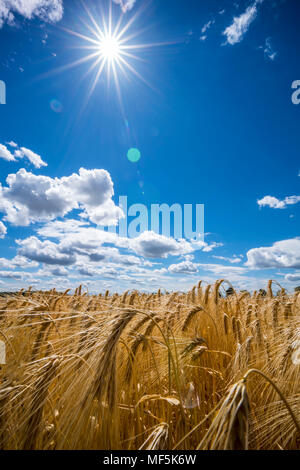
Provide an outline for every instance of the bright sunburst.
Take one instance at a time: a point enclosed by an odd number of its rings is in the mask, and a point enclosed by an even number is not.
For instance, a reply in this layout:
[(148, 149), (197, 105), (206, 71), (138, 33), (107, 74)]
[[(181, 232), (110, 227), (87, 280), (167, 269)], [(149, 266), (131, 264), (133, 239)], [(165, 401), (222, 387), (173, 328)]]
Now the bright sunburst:
[(89, 21), (81, 19), (89, 33), (83, 34), (77, 31), (67, 30), (71, 34), (81, 39), (83, 43), (78, 47), (89, 52), (73, 64), (69, 64), (68, 68), (85, 62), (92, 61), (87, 73), (97, 70), (89, 91), (90, 97), (103, 73), (107, 73), (108, 83), (113, 78), (120, 98), (120, 77), (125, 76), (128, 78), (128, 73), (133, 74), (149, 86), (151, 86), (143, 76), (136, 70), (135, 63), (144, 59), (132, 53), (138, 50), (164, 45), (172, 43), (156, 43), (140, 44), (135, 41), (140, 32), (128, 33), (142, 10), (140, 10), (124, 24), (125, 15), (121, 14), (117, 22), (115, 24), (112, 18), (112, 6), (110, 1), (107, 14), (97, 15), (91, 13), (85, 5), (84, 7)]
[(99, 46), (100, 53), (103, 58), (108, 60), (111, 61), (115, 60), (118, 61), (120, 60), (121, 52), (120, 44), (117, 38), (111, 35), (107, 35), (101, 39)]

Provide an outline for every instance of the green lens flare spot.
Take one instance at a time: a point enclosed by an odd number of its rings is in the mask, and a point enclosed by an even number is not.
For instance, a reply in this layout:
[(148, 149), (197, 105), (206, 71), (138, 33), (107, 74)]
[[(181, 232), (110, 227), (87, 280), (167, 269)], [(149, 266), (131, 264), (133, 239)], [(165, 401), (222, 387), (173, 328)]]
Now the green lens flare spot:
[(135, 163), (139, 161), (141, 157), (141, 152), (136, 148), (130, 148), (127, 153), (127, 157), (130, 162)]

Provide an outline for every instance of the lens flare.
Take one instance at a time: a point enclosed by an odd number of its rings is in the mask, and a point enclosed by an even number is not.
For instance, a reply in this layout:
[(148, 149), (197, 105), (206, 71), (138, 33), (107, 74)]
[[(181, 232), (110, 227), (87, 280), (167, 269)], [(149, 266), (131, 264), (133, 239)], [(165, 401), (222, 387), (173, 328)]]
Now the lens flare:
[(129, 161), (133, 163), (137, 163), (140, 160), (141, 156), (141, 152), (136, 148), (132, 148), (128, 150), (127, 157)]
[(50, 107), (52, 110), (53, 111), (58, 114), (62, 112), (63, 110), (63, 106), (60, 101), (59, 101), (56, 99), (52, 99), (50, 102)]

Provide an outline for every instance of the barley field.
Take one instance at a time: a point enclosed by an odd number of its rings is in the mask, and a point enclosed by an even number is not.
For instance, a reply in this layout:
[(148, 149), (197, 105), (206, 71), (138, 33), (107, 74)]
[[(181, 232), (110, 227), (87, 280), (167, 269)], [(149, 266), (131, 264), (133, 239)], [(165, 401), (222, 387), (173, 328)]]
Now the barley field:
[(81, 286), (74, 293), (20, 291), (0, 298), (0, 339), (6, 344), (6, 364), (0, 367), (0, 449), (103, 449), (111, 450), (162, 449), (198, 450), (207, 449), (300, 449), (300, 381), (299, 377), (300, 357), (300, 293), (289, 294), (269, 280), (266, 290), (252, 293), (235, 291), (228, 281), (221, 280), (212, 285), (197, 284), (189, 293), (164, 293), (160, 291), (150, 295), (136, 291), (122, 294), (89, 295)]

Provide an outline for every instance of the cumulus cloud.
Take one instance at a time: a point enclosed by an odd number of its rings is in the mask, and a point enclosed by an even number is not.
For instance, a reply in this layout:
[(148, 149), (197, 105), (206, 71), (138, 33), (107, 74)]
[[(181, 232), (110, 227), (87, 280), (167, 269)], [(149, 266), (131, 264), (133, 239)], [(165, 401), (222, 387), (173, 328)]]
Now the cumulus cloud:
[(177, 240), (160, 235), (154, 232), (144, 232), (136, 238), (132, 239), (123, 237), (91, 227), (89, 228), (79, 228), (77, 232), (66, 235), (61, 239), (60, 246), (63, 252), (77, 251), (79, 253), (88, 255), (91, 261), (96, 260), (100, 255), (100, 259), (108, 254), (112, 260), (116, 260), (129, 265), (138, 264), (138, 259), (130, 255), (118, 254), (117, 250), (110, 247), (101, 247), (101, 245), (109, 243), (119, 248), (128, 250), (146, 258), (165, 258), (170, 255), (179, 255), (194, 251), (192, 245), (188, 242), (184, 240)]
[(136, 0), (112, 0), (115, 2), (113, 3), (119, 4), (123, 13), (127, 13), (126, 12), (131, 10), (135, 4), (136, 2)]
[(0, 211), (6, 214), (4, 219), (14, 225), (25, 226), (33, 222), (49, 220), (64, 216), (74, 209), (78, 209), (83, 211), (80, 215), (89, 218), (92, 222), (107, 225), (116, 224), (118, 219), (123, 216), (122, 210), (115, 206), (111, 198), (114, 193), (112, 181), (108, 172), (100, 169), (88, 170), (81, 168), (78, 174), (73, 173), (70, 177), (54, 178), (34, 174), (21, 168), (16, 174), (9, 174), (6, 180), (8, 187), (0, 187)]
[(35, 276), (38, 276), (44, 278), (48, 278), (59, 277), (62, 279), (63, 277), (67, 277), (69, 275), (69, 271), (63, 266), (57, 265), (53, 265), (55, 266), (47, 265), (49, 266), (44, 266), (43, 268), (38, 270), (35, 274)]
[(59, 220), (55, 220), (47, 223), (43, 226), (37, 230), (38, 235), (43, 237), (58, 238), (62, 238), (66, 234), (77, 233), (80, 229), (89, 225), (89, 222), (81, 220), (71, 219), (65, 219), (61, 221)]
[(76, 262), (76, 258), (74, 254), (69, 253), (67, 254), (60, 252), (58, 245), (48, 240), (44, 241), (40, 241), (36, 236), (32, 236), (24, 240), (17, 240), (17, 243), (20, 247), (18, 251), (19, 254), (33, 261), (40, 263), (44, 263), (49, 265), (53, 265), (70, 266)]
[(129, 240), (129, 246), (138, 254), (145, 257), (154, 258), (165, 258), (169, 255), (181, 255), (193, 251), (191, 244), (185, 240), (176, 240), (156, 233), (152, 231), (148, 231), (142, 233), (139, 237)]
[(188, 274), (192, 273), (193, 274), (197, 272), (198, 272), (198, 268), (197, 264), (193, 263), (190, 261), (183, 261), (183, 262), (176, 264), (174, 264), (170, 265), (168, 269), (170, 273), (184, 273)]
[(255, 0), (253, 4), (248, 7), (245, 12), (243, 12), (240, 16), (234, 17), (231, 25), (226, 28), (222, 34), (226, 37), (226, 44), (234, 45), (242, 41), (243, 37), (247, 32), (251, 24), (255, 19), (257, 15), (258, 10), (257, 6), (263, 2), (262, 0)]
[(20, 268), (24, 269), (29, 268), (33, 268), (38, 267), (38, 263), (29, 260), (23, 256), (18, 255), (11, 259), (4, 258), (0, 258), (0, 267), (3, 268), (11, 269)]
[(20, 15), (28, 19), (38, 18), (47, 22), (55, 22), (60, 21), (63, 15), (63, 0), (0, 0), (0, 27), (2, 27), (4, 23), (8, 23), (10, 25), (14, 24), (16, 15)]
[(1, 239), (5, 238), (7, 231), (7, 229), (5, 225), (0, 221), (0, 239)]
[(0, 271), (0, 278), (7, 279), (17, 280), (21, 280), (29, 276), (29, 273), (24, 272), (10, 271)]
[(300, 269), (300, 239), (298, 236), (297, 238), (279, 241), (274, 243), (271, 247), (262, 247), (250, 249), (247, 253), (247, 261), (245, 265), (253, 269), (262, 268), (289, 268)]
[(259, 200), (257, 200), (257, 202), (260, 207), (268, 207), (276, 209), (285, 209), (288, 205), (292, 205), (297, 204), (300, 200), (300, 196), (289, 196), (282, 200), (277, 199), (276, 197), (270, 196), (265, 196), (265, 197)]
[(89, 268), (91, 267), (81, 266), (83, 267), (78, 268), (78, 272), (83, 276), (92, 277), (96, 275), (97, 273), (98, 272), (94, 269)]
[[(154, 258), (163, 259), (169, 256), (183, 256), (203, 248), (186, 240), (177, 240), (160, 235), (153, 232), (144, 232), (134, 239), (119, 236), (114, 233), (107, 232), (98, 228), (82, 226), (74, 220), (68, 221), (52, 221), (37, 231), (40, 236), (56, 239), (56, 241), (51, 241), (47, 239), (43, 241), (35, 236), (16, 241), (19, 245), (18, 254), (30, 260), (46, 264), (70, 266), (78, 263), (93, 270), (99, 266), (111, 264), (127, 270), (134, 269), (136, 274), (140, 267), (152, 267), (152, 264), (145, 260), (145, 258)], [(184, 261), (187, 267), (192, 265), (191, 258), (187, 257)]]
[[(83, 226), (83, 222), (70, 219), (63, 221), (52, 221), (37, 230), (39, 236), (56, 239), (60, 240), (60, 246), (62, 251), (67, 252), (71, 251), (88, 255), (91, 261), (97, 262), (103, 260), (107, 253), (108, 247), (103, 247), (104, 244), (109, 244), (128, 251), (131, 251), (140, 256), (147, 258), (166, 258), (169, 256), (184, 256), (189, 262), (192, 258), (187, 259), (187, 255), (199, 250), (208, 252), (222, 244), (214, 243), (209, 244), (203, 241), (198, 241), (178, 240), (160, 235), (152, 231), (148, 231), (144, 232), (134, 239), (119, 236), (115, 233), (107, 232), (91, 226)], [(118, 262), (129, 265), (139, 264), (139, 259), (131, 255), (109, 253), (110, 259), (120, 260)]]
[(109, 267), (104, 267), (100, 269), (98, 269), (92, 268), (88, 266), (82, 265), (83, 266), (78, 266), (77, 269), (79, 273), (80, 274), (85, 277), (91, 277), (100, 276), (104, 278), (114, 278), (118, 275), (118, 271), (116, 269)]
[(120, 253), (118, 248), (110, 246), (102, 246), (107, 243), (116, 244), (128, 247), (128, 239), (123, 239), (99, 229), (90, 227), (91, 228), (83, 228), (76, 233), (65, 234), (58, 243), (47, 240), (42, 241), (34, 236), (21, 240), (16, 240), (19, 246), (18, 250), (19, 256), (47, 265), (55, 265), (68, 266), (80, 264), (93, 269), (99, 265), (110, 263), (128, 269), (132, 267), (136, 267), (142, 263), (141, 258), (127, 253)]
[(300, 272), (297, 273), (289, 274), (288, 273), (285, 277), (285, 280), (292, 282), (300, 282)]
[(68, 274), (68, 270), (62, 266), (57, 266), (50, 270), (51, 275), (56, 276), (61, 276), (61, 277), (69, 275)]

